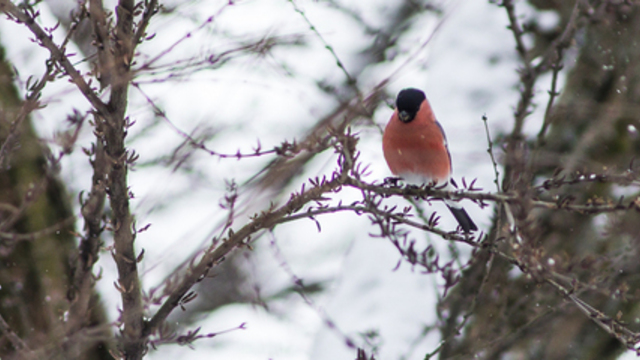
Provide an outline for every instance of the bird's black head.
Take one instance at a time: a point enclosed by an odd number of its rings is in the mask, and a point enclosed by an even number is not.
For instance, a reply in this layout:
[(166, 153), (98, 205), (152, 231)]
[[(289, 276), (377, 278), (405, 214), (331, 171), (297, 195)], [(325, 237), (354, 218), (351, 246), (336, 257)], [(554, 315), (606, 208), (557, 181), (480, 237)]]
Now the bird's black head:
[(400, 91), (397, 97), (396, 102), (396, 106), (398, 113), (399, 118), (402, 122), (407, 123), (413, 120), (419, 110), (422, 103), (426, 98), (426, 97), (423, 91), (413, 88), (408, 88)]

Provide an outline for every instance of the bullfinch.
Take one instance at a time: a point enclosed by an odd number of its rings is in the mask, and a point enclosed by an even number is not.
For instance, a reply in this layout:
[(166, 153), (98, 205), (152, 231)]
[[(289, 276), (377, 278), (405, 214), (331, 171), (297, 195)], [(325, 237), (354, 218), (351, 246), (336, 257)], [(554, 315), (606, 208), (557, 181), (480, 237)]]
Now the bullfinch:
[[(382, 145), (385, 159), (392, 173), (408, 182), (420, 185), (427, 183), (448, 184), (452, 171), (451, 158), (443, 129), (436, 119), (423, 91), (413, 88), (401, 90), (396, 99), (396, 108), (384, 132)], [(464, 232), (468, 233), (478, 228), (461, 205), (452, 201), (444, 201)]]

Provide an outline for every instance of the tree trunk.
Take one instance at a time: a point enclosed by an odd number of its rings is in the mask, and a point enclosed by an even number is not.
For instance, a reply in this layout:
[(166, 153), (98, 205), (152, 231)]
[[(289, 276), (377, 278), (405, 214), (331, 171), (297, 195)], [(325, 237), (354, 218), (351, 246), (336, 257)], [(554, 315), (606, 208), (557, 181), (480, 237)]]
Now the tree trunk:
[[(70, 304), (68, 298), (71, 269), (77, 255), (77, 246), (74, 236), (75, 218), (71, 210), (71, 200), (55, 173), (56, 167), (50, 153), (34, 132), (28, 115), (23, 121), (19, 121), (23, 103), (14, 84), (12, 67), (4, 57), (4, 50), (0, 48), (0, 143), (2, 147), (0, 179), (0, 314), (9, 326), (33, 353), (18, 352), (6, 333), (0, 340), (0, 358), (30, 358), (45, 355), (49, 358), (100, 359), (111, 359), (105, 339), (110, 333), (107, 327), (98, 340), (89, 340), (89, 346), (72, 344), (76, 350), (59, 348), (65, 339), (64, 320)], [(91, 326), (107, 323), (98, 295), (94, 293), (86, 325)]]

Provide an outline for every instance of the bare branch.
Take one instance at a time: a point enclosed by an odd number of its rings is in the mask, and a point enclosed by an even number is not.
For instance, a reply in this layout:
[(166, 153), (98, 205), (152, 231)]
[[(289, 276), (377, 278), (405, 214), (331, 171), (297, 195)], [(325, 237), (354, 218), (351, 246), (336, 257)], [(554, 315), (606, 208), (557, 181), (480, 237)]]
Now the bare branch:
[(0, 314), (0, 333), (4, 334), (9, 340), (14, 348), (25, 355), (26, 358), (30, 359), (33, 357), (26, 354), (31, 351), (26, 343), (21, 339), (17, 335), (10, 327), (6, 322)]
[(50, 52), (52, 61), (58, 63), (71, 78), (81, 92), (96, 110), (103, 114), (108, 114), (108, 110), (106, 106), (78, 71), (71, 63), (68, 58), (53, 41), (51, 37), (39, 26), (35, 20), (35, 16), (21, 9), (8, 0), (0, 0), (0, 10), (19, 22), (25, 24), (35, 36), (38, 42)]

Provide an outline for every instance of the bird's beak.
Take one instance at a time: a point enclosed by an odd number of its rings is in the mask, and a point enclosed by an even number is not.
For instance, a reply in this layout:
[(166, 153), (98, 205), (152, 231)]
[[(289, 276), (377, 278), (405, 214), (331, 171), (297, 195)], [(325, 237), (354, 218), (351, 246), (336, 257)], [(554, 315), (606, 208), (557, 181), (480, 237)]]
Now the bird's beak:
[(410, 121), (411, 119), (411, 115), (409, 112), (405, 111), (400, 111), (398, 114), (399, 119), (403, 122), (405, 123)]

